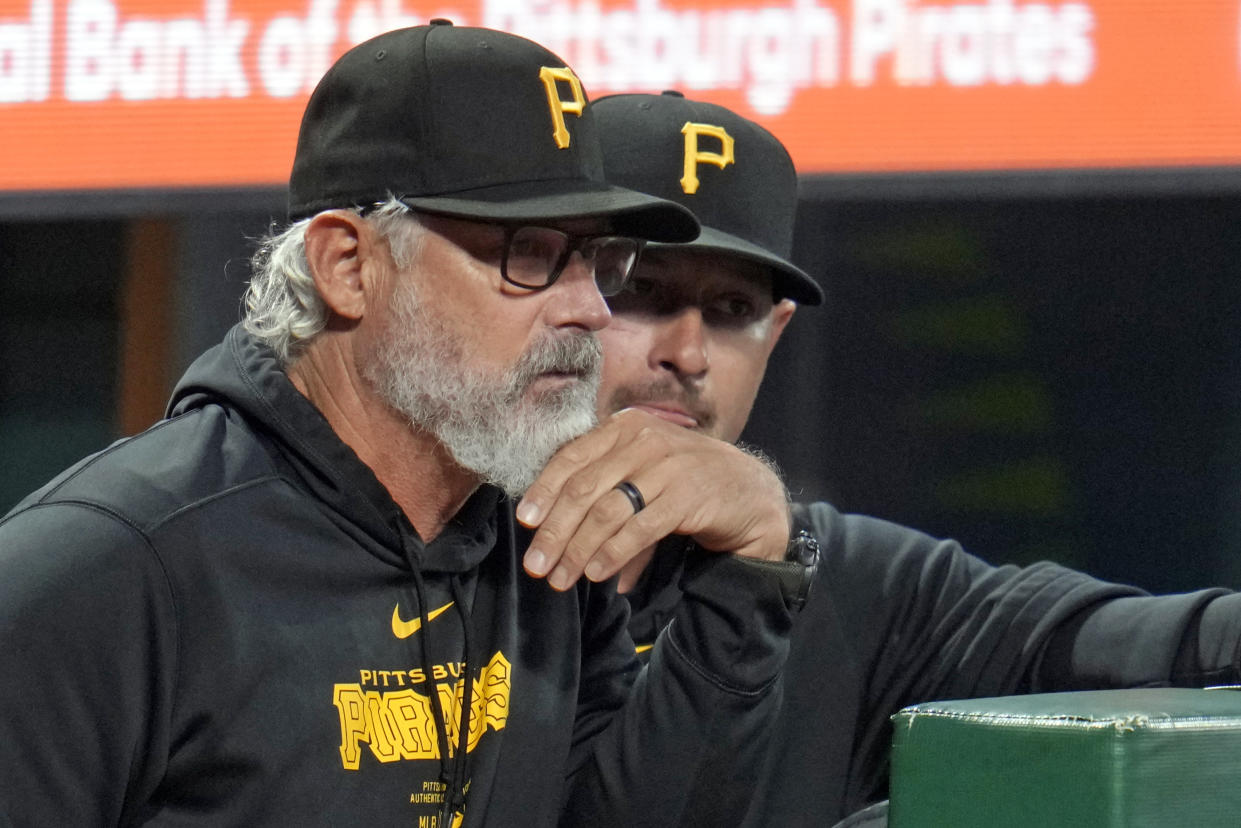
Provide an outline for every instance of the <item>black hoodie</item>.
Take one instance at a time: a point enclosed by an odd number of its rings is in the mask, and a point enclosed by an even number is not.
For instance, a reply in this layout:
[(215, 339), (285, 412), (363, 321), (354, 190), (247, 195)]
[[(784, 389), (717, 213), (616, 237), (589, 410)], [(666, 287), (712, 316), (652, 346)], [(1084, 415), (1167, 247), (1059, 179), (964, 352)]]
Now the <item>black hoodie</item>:
[[(876, 518), (842, 514), (826, 503), (794, 505), (795, 524), (821, 540), (822, 556), (807, 605), (798, 616), (783, 677), (784, 701), (771, 730), (771, 750), (746, 816), (730, 825), (820, 828), (886, 796), (893, 715), (906, 705), (927, 701), (1071, 690), (1235, 683), (1241, 678), (1241, 594), (1218, 589), (1171, 596), (1148, 596), (1135, 588), (1107, 583), (1046, 561), (1029, 566), (992, 566), (964, 551), (960, 545)], [(680, 609), (681, 544), (670, 538), (629, 597), (634, 607), (630, 630), (639, 645), (650, 641)], [(863, 815), (882, 820), (882, 812)]]
[[(443, 828), (445, 808), (464, 811), (465, 826), (722, 824), (743, 808), (776, 704), (790, 618), (778, 582), (731, 556), (714, 556), (683, 583), (688, 597), (642, 674), (626, 629), (627, 608), (611, 586), (584, 583), (562, 594), (523, 574), (511, 506), (491, 487), (481, 487), (432, 543), (424, 543), (382, 485), (280, 370), (271, 352), (237, 328), (191, 367), (174, 392), (168, 419), (79, 463), (19, 504), (0, 524), (0, 825), (398, 825)], [(706, 813), (682, 812), (704, 785), (727, 788)]]

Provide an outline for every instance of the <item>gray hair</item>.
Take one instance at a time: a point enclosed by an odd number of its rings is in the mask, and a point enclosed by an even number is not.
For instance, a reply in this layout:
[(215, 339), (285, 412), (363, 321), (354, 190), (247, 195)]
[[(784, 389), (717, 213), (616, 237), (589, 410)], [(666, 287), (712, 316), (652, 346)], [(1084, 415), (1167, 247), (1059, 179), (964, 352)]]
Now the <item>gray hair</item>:
[[(300, 220), (279, 231), (274, 231), (262, 240), (251, 261), (252, 276), (244, 300), (244, 328), (272, 348), (281, 364), (287, 367), (328, 324), (329, 310), (317, 290), (306, 259), (305, 232), (312, 219)], [(419, 250), (422, 237), (422, 227), (412, 210), (391, 195), (387, 201), (373, 208), (354, 208), (354, 212), (365, 217), (388, 243), (395, 263), (399, 269), (408, 268)]]

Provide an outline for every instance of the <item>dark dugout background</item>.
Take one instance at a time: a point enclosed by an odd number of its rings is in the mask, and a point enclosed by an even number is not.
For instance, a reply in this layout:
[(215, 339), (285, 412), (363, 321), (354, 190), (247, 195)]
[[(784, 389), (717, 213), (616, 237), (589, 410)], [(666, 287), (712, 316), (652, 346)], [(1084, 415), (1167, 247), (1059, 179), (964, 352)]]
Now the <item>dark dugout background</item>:
[[(827, 306), (800, 310), (774, 357), (746, 438), (775, 456), (800, 499), (819, 499), (961, 540), (969, 550), (997, 564), (1046, 558), (1162, 592), (1241, 583), (1241, 199), (1232, 183), (1216, 176), (1149, 178), (1086, 187), (1063, 173), (1038, 184), (948, 179), (950, 186), (825, 178), (804, 182), (795, 258), (827, 288)], [(157, 416), (169, 389), (185, 365), (236, 320), (252, 240), (282, 211), (282, 194), (265, 192), (198, 198), (103, 197), (0, 204), (0, 512), (73, 461)]]
[(1156, 591), (1180, 591), (1212, 584), (1241, 586), (1241, 202), (1228, 194), (1123, 193), (974, 198), (821, 200), (804, 203), (797, 234), (798, 259), (823, 277), (829, 298), (825, 309), (802, 308), (772, 362), (763, 394), (744, 438), (773, 451), (801, 499), (826, 499), (846, 510), (872, 514), (960, 540), (973, 553), (997, 563), (1053, 559), (1105, 578), (1135, 583)]

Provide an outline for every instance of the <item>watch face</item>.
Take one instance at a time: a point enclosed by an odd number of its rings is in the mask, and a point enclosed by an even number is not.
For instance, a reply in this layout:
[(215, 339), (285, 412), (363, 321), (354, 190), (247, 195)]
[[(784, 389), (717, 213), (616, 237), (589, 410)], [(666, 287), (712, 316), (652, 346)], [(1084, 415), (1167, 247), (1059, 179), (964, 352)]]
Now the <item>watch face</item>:
[(786, 554), (787, 561), (800, 563), (804, 566), (811, 566), (816, 563), (819, 553), (819, 545), (816, 539), (807, 532), (803, 530), (791, 539)]

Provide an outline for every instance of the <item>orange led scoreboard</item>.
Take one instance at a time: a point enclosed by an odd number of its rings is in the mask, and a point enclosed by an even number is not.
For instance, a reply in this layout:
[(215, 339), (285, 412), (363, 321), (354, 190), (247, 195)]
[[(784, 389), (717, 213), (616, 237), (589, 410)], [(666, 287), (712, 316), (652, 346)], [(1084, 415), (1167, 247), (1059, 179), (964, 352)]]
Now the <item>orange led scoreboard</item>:
[(764, 123), (787, 143), (802, 174), (1105, 168), (1241, 167), (1241, 2), (1118, 0), (924, 2), (920, 0), (482, 0), (0, 0), (0, 192), (281, 186), (289, 173), (298, 119), (308, 93), (335, 56), (374, 33), (439, 17), (516, 32), (544, 43), (576, 68), (590, 96), (671, 88), (732, 107)]

